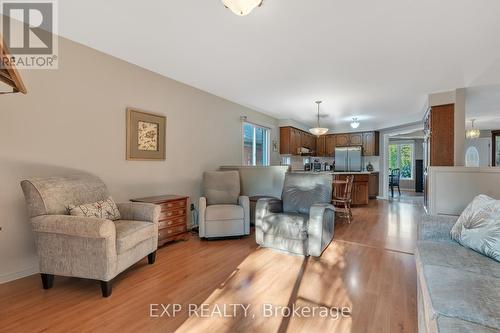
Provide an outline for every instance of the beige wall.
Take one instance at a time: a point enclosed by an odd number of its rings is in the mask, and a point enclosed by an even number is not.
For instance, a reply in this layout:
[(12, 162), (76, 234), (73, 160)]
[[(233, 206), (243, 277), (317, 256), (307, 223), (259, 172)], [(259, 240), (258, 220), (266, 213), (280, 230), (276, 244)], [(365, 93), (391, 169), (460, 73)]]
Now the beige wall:
[[(20, 94), (0, 96), (0, 227), (0, 282), (36, 272), (36, 263), (31, 230), (26, 218), (23, 198), (19, 183), (25, 177), (65, 174), (79, 169), (96, 174), (106, 182), (115, 200), (124, 201), (134, 197), (170, 193), (189, 194), (194, 200), (199, 196), (202, 172), (223, 165), (238, 165), (242, 162), (241, 130), (241, 115), (247, 115), (249, 121), (273, 127), (272, 140), (277, 140), (277, 120), (242, 106), (174, 81), (65, 39), (60, 39), (59, 70), (34, 70), (21, 72), (28, 90), (26, 97)], [(125, 110), (128, 105), (167, 116), (167, 160), (160, 162), (125, 161)], [(279, 154), (272, 152), (271, 163), (279, 163)]]

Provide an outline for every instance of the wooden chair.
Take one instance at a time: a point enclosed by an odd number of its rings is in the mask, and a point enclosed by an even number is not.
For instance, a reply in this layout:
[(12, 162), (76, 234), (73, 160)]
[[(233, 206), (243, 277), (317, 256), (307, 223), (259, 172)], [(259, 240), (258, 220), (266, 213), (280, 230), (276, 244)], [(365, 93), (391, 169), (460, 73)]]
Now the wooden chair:
[(397, 187), (398, 189), (399, 196), (401, 196), (400, 185), (400, 169), (396, 168), (397, 169), (392, 169), (389, 178), (389, 184), (391, 191), (391, 197), (394, 197), (394, 187)]
[(352, 190), (353, 186), (354, 176), (347, 176), (345, 180), (333, 180), (333, 194), (332, 203), (335, 207), (335, 211), (341, 218), (346, 218), (348, 223), (351, 223), (352, 219), (352, 212), (351, 208), (352, 196)]

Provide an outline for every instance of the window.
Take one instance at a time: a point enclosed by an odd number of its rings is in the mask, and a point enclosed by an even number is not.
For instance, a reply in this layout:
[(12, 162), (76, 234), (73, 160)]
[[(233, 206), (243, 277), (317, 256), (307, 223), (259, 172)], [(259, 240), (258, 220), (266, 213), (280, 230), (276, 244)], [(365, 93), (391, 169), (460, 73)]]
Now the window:
[(269, 161), (270, 143), (269, 145), (270, 130), (267, 128), (244, 122), (243, 125), (243, 164), (249, 166), (265, 166), (270, 164)]
[(411, 143), (406, 143), (402, 144), (389, 144), (389, 169), (400, 169), (400, 175), (401, 179), (405, 179), (409, 180), (413, 179), (413, 157), (414, 145)]

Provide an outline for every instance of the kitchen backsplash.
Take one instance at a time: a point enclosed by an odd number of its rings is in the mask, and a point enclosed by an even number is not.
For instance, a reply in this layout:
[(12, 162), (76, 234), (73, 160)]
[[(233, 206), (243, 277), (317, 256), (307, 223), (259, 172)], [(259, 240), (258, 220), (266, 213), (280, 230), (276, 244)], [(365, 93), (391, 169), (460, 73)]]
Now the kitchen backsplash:
[[(304, 170), (304, 164), (308, 162), (313, 162), (311, 161), (317, 160), (323, 164), (324, 163), (333, 164), (335, 158), (331, 157), (294, 156), (290, 155), (281, 155), (281, 165), (291, 165), (292, 170)], [(363, 170), (366, 170), (366, 166), (370, 163), (374, 166), (374, 171), (379, 171), (379, 165), (380, 157), (376, 156), (367, 156), (363, 158)]]
[(364, 157), (363, 158), (363, 162), (364, 168), (366, 171), (366, 166), (370, 163), (373, 165), (374, 171), (379, 172), (380, 168), (380, 157), (378, 156), (366, 156)]

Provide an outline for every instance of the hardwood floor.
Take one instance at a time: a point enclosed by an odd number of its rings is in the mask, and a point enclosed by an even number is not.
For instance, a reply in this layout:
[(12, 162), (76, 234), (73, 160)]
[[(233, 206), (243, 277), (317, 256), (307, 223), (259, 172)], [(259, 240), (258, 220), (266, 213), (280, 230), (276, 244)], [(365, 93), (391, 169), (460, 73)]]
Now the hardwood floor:
[[(369, 207), (354, 209), (354, 221), (349, 225), (337, 220), (335, 230), (335, 239), (320, 258), (303, 258), (256, 247), (253, 235), (242, 240), (200, 241), (197, 237), (159, 249), (155, 265), (148, 265), (145, 259), (115, 279), (113, 287), (113, 295), (107, 299), (100, 297), (99, 282), (72, 278), (56, 277), (53, 289), (43, 290), (38, 275), (0, 285), (0, 331), (11, 332), (135, 332), (169, 332), (177, 330), (183, 332), (416, 332), (416, 277), (413, 253), (416, 235), (416, 224), (424, 210), (419, 204), (371, 200)], [(272, 304), (274, 309), (296, 306), (350, 308), (349, 314), (332, 313), (326, 319), (317, 314), (313, 318), (277, 316), (265, 317), (264, 304)], [(247, 318), (242, 308), (238, 307), (235, 316), (203, 318), (201, 310), (188, 316), (188, 304), (207, 304), (210, 312), (225, 305), (227, 312), (232, 312), (231, 304), (249, 305)], [(183, 309), (173, 317), (150, 317), (150, 304), (169, 304), (180, 303)], [(163, 312), (159, 305), (158, 310), (152, 312), (158, 316)]]

